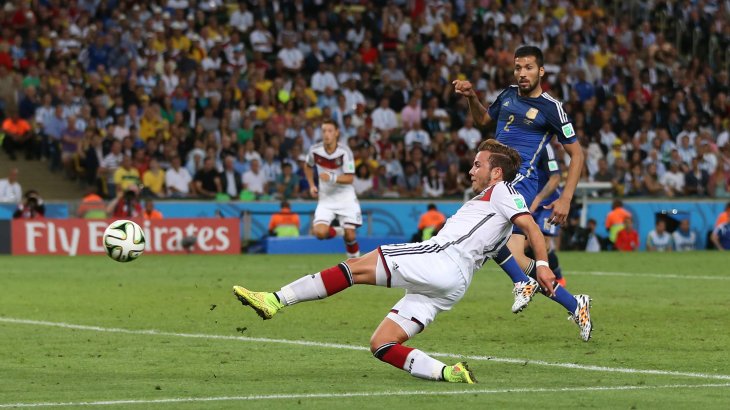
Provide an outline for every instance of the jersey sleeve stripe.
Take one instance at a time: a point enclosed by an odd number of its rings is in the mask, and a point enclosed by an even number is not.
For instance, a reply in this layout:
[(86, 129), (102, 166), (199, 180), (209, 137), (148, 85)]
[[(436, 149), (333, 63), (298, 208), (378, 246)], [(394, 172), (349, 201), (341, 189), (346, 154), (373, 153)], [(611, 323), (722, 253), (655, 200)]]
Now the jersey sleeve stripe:
[(562, 104), (547, 93), (543, 93), (542, 96), (556, 105), (557, 109), (561, 122), (561, 123), (565, 123), (569, 122), (568, 119), (567, 115), (563, 109)]
[(530, 215), (530, 213), (528, 212), (519, 212), (521, 213), (514, 214), (510, 219), (511, 222), (514, 223), (514, 220), (523, 215)]

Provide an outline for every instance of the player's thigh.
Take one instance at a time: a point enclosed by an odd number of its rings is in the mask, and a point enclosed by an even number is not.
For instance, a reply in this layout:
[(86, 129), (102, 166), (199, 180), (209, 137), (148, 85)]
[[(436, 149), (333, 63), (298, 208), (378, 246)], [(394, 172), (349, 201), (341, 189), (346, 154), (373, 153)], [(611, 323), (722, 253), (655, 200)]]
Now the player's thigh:
[(411, 244), (387, 245), (379, 247), (377, 251), (379, 256), (376, 267), (376, 283), (382, 286), (402, 288), (411, 292), (437, 298), (452, 298), (464, 291), (467, 285), (464, 276), (456, 263), (443, 252), (434, 251), (438, 245), (426, 242)]

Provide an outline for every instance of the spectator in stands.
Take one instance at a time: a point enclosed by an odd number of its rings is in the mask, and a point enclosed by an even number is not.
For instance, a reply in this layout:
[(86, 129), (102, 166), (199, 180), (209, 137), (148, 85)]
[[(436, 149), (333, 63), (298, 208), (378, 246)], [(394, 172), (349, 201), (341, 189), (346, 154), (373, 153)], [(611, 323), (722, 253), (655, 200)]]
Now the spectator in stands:
[(672, 234), (672, 241), (674, 245), (674, 249), (677, 251), (691, 251), (696, 249), (696, 233), (690, 229), (690, 219), (682, 219), (678, 227)]
[(366, 162), (361, 162), (356, 168), (355, 176), (352, 183), (353, 187), (358, 198), (365, 198), (373, 196), (373, 190), (374, 184), (370, 166)]
[(660, 182), (664, 189), (667, 196), (671, 197), (680, 196), (684, 193), (685, 175), (679, 168), (679, 164), (675, 162), (670, 162), (669, 169), (661, 178)]
[[(196, 194), (200, 197), (210, 199), (216, 198), (217, 195), (223, 193), (223, 185), (219, 174), (215, 167), (214, 157), (206, 156), (203, 162), (203, 166), (195, 175), (193, 179)], [(245, 186), (245, 179), (244, 181), (244, 188)]]
[(125, 154), (119, 167), (114, 173), (113, 180), (118, 194), (119, 194), (125, 191), (132, 185), (139, 186), (141, 182), (139, 172), (137, 169), (132, 166), (132, 160), (130, 156), (126, 155)]
[(280, 207), (280, 211), (272, 215), (269, 225), (268, 231), (270, 236), (283, 237), (299, 237), (300, 221), (298, 214), (292, 212), (288, 201), (282, 201)]
[(17, 168), (12, 168), (9, 173), (7, 178), (0, 179), (0, 203), (14, 203), (19, 204), (22, 199), (22, 189), (20, 184), (18, 181), (18, 176), (19, 172)]
[(149, 161), (149, 167), (142, 175), (142, 183), (144, 187), (142, 193), (143, 197), (161, 198), (165, 196), (165, 186), (166, 174), (164, 170), (160, 167), (159, 162), (156, 158), (151, 158)]
[(464, 119), (464, 123), (463, 127), (458, 130), (458, 138), (460, 139), (468, 146), (469, 150), (474, 151), (482, 140), (482, 135), (480, 131), (473, 126), (473, 119), (471, 115), (469, 115)]
[(279, 197), (284, 199), (297, 198), (300, 192), (300, 177), (293, 172), (293, 168), (292, 163), (286, 162), (282, 164), (282, 173), (278, 177), (276, 183), (276, 189)]
[(3, 147), (11, 160), (16, 160), (16, 151), (21, 150), (25, 152), (25, 158), (29, 160), (33, 158), (37, 149), (32, 129), (28, 121), (20, 117), (18, 112), (16, 111), (2, 122), (2, 131), (5, 135), (2, 143)]
[(143, 211), (142, 215), (144, 219), (148, 220), (163, 219), (163, 214), (158, 210), (154, 207), (154, 203), (152, 199), (147, 199), (145, 203), (144, 211)]
[(139, 199), (139, 191), (138, 186), (134, 184), (130, 184), (124, 191), (120, 191), (116, 197), (107, 205), (107, 213), (115, 218), (123, 218), (128, 219), (142, 216), (143, 211)]
[(24, 194), (22, 203), (18, 205), (13, 214), (13, 219), (36, 219), (43, 218), (45, 213), (45, 206), (43, 200), (37, 191), (33, 190), (29, 190)]
[(719, 250), (730, 250), (730, 222), (725, 222), (716, 227), (712, 232), (711, 236), (711, 240), (715, 247)]
[(634, 251), (638, 250), (639, 246), (639, 240), (638, 233), (633, 227), (633, 219), (629, 214), (624, 220), (624, 228), (619, 231), (616, 237), (615, 244), (615, 248), (620, 251)]
[(220, 176), (223, 187), (223, 192), (231, 198), (238, 199), (243, 189), (242, 175), (237, 172), (234, 165), (235, 160), (233, 156), (226, 156), (223, 161), (224, 163), (224, 169)]
[(699, 167), (700, 160), (696, 157), (691, 160), (691, 167), (688, 172), (685, 173), (685, 187), (684, 194), (688, 196), (707, 196), (707, 189), (709, 182), (709, 176), (707, 172)]
[(98, 174), (102, 184), (102, 191), (106, 197), (115, 196), (117, 193), (114, 177), (116, 172), (123, 160), (124, 156), (122, 153), (122, 143), (117, 140), (113, 140), (111, 144), (109, 153), (104, 157), (98, 169)]
[(442, 177), (440, 176), (436, 167), (431, 165), (427, 170), (426, 175), (422, 178), (423, 184), (423, 195), (428, 198), (439, 198), (443, 196), (444, 192), (444, 185)]
[(672, 241), (672, 236), (666, 229), (666, 222), (662, 219), (658, 219), (655, 224), (655, 229), (650, 231), (647, 237), (646, 249), (648, 251), (671, 252), (673, 249), (674, 245)]
[(269, 182), (265, 174), (261, 169), (259, 159), (253, 159), (250, 163), (251, 166), (249, 170), (243, 174), (242, 178), (243, 188), (248, 191), (254, 194), (257, 199), (265, 195), (269, 192), (268, 188)]
[(609, 234), (609, 241), (613, 244), (615, 244), (618, 232), (625, 228), (625, 219), (631, 217), (631, 213), (624, 208), (622, 200), (615, 199), (612, 204), (612, 210), (607, 214), (605, 222), (605, 227)]
[(165, 174), (165, 184), (167, 196), (171, 198), (187, 198), (194, 190), (191, 176), (186, 168), (182, 167), (182, 162), (180, 156), (174, 155), (170, 160), (171, 166), (167, 170)]
[(446, 217), (439, 211), (434, 203), (430, 203), (427, 207), (427, 211), (419, 217), (418, 227), (418, 231), (413, 235), (412, 242), (419, 242), (427, 240), (436, 235), (446, 222)]

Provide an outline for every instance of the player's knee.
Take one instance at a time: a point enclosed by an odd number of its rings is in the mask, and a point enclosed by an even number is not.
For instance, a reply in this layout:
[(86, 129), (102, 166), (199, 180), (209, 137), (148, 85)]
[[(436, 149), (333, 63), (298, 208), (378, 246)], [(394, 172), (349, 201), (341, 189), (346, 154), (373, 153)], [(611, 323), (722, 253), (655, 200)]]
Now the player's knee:
[(381, 359), (384, 354), (393, 346), (399, 342), (390, 340), (377, 335), (372, 335), (370, 342), (370, 351), (376, 358)]

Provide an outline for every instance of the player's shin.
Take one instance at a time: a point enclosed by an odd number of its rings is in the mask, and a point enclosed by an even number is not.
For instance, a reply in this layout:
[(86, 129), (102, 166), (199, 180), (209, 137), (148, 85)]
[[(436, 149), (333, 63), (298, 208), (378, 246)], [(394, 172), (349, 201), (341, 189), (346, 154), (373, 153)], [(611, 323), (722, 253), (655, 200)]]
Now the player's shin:
[(346, 251), (347, 257), (350, 258), (355, 258), (360, 257), (360, 249), (357, 240), (353, 240), (351, 241), (345, 241)]
[(380, 360), (390, 364), (397, 368), (407, 371), (412, 375), (419, 378), (431, 380), (443, 380), (443, 370), (447, 365), (429, 356), (420, 350), (405, 346), (395, 342), (382, 345), (372, 354)]
[[(577, 301), (575, 297), (562, 286), (561, 286), (557, 282), (553, 283), (555, 294), (550, 298), (564, 307), (570, 312), (574, 312), (577, 307)], [(531, 263), (529, 268), (528, 275), (533, 278), (536, 278), (536, 267), (534, 263)], [(543, 290), (541, 288), (541, 293), (545, 294)]]
[(499, 250), (497, 255), (494, 259), (508, 276), (509, 276), (513, 283), (525, 282), (529, 280), (527, 276), (520, 267), (516, 260), (507, 246), (505, 245)]
[(277, 298), (285, 305), (289, 305), (301, 302), (326, 298), (347, 288), (354, 284), (351, 272), (349, 266), (344, 262), (315, 274), (305, 276), (283, 287), (280, 291), (276, 292)]

